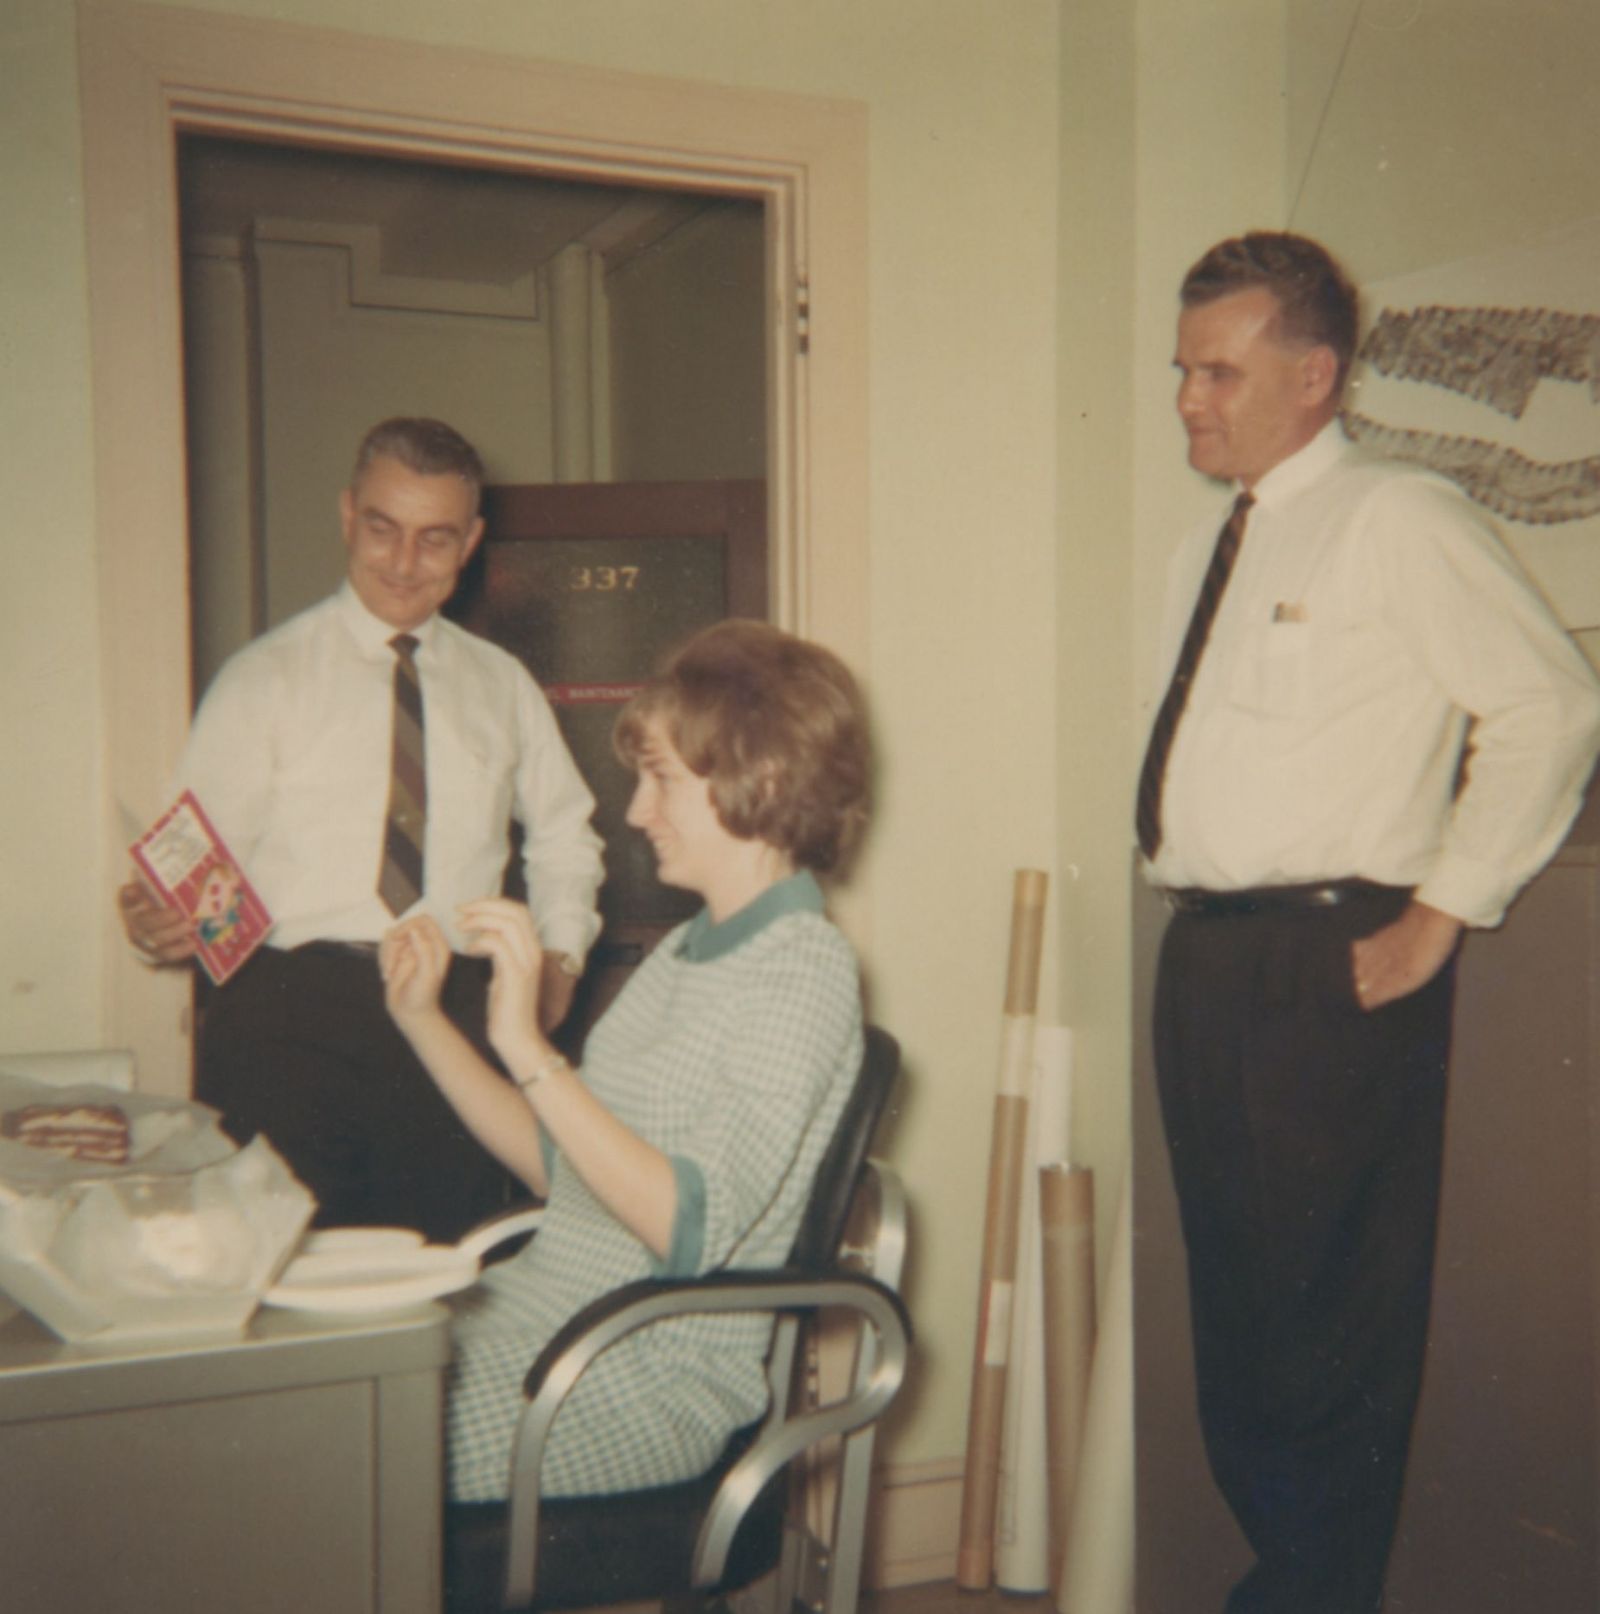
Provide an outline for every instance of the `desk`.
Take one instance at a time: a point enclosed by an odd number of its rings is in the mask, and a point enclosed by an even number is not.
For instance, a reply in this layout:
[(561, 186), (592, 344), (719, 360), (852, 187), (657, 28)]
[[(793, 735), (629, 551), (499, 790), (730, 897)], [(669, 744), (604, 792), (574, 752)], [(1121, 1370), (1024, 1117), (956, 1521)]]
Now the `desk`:
[(447, 1312), (431, 1304), (402, 1315), (341, 1320), (263, 1309), (241, 1339), (172, 1343), (99, 1351), (61, 1343), (25, 1315), (0, 1328), (0, 1600), (8, 1614), (436, 1614), (440, 1605), (441, 1377), (449, 1352)]

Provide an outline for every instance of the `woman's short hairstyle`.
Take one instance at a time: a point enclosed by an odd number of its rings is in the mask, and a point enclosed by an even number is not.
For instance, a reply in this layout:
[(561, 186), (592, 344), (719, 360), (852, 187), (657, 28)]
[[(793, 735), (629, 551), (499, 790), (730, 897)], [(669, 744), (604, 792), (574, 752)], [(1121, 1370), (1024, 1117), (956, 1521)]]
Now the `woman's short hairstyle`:
[(1337, 358), (1339, 383), (1343, 382), (1355, 354), (1359, 327), (1359, 300), (1356, 288), (1331, 254), (1318, 241), (1288, 232), (1256, 231), (1218, 243), (1190, 268), (1180, 288), (1180, 305), (1186, 308), (1204, 305), (1233, 293), (1258, 288), (1268, 290), (1279, 304), (1279, 333), (1287, 341), (1312, 347), (1327, 345)]
[(426, 417), (392, 417), (370, 428), (359, 445), (351, 478), (351, 487), (355, 488), (375, 460), (382, 458), (393, 459), (419, 475), (456, 475), (469, 485), (476, 509), (486, 477), (479, 454), (461, 434), (444, 422)]
[(731, 618), (698, 633), (671, 656), (658, 675), (631, 699), (618, 718), (613, 740), (620, 759), (636, 769), (652, 723), (658, 723), (688, 767), (711, 782), (711, 798), (723, 827), (736, 837), (762, 840), (790, 856), (797, 866), (823, 875), (842, 869), (855, 849), (869, 815), (871, 752), (865, 706), (856, 680), (836, 654), (763, 622)]

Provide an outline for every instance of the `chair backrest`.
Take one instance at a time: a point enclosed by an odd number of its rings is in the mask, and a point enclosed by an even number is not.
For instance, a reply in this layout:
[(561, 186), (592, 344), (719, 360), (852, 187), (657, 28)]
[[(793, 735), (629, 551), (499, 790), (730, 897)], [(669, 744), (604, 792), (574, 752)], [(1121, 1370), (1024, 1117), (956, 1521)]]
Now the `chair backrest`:
[(898, 1075), (900, 1052), (897, 1041), (883, 1029), (870, 1025), (865, 1028), (864, 1050), (853, 1088), (820, 1165), (789, 1258), (793, 1266), (812, 1269), (833, 1264), (842, 1237), (859, 1176), (879, 1120)]

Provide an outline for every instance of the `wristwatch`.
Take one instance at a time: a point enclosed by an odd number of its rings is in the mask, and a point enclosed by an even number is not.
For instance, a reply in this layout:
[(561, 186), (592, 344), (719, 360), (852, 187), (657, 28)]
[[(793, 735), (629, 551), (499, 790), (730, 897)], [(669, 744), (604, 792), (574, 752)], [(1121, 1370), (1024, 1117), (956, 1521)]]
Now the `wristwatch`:
[(561, 973), (573, 978), (580, 978), (583, 973), (583, 964), (569, 953), (562, 951), (547, 954), (556, 964)]

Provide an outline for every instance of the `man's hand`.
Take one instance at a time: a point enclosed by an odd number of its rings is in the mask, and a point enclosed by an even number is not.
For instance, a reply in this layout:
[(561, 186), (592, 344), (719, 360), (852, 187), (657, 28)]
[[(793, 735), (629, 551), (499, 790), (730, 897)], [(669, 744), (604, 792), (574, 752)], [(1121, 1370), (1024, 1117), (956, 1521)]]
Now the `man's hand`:
[(1420, 989), (1437, 974), (1454, 952), (1462, 927), (1461, 921), (1433, 907), (1412, 901), (1394, 922), (1369, 936), (1353, 941), (1351, 951), (1355, 994), (1362, 1009), (1371, 1011)]
[(563, 1023), (571, 1007), (578, 979), (565, 968), (562, 954), (545, 953), (542, 958), (538, 1017), (540, 1029), (547, 1036)]
[(135, 948), (150, 962), (169, 965), (181, 963), (195, 956), (199, 948), (192, 923), (180, 913), (159, 901), (140, 880), (134, 878), (119, 889), (117, 895), (119, 912), (126, 934)]

